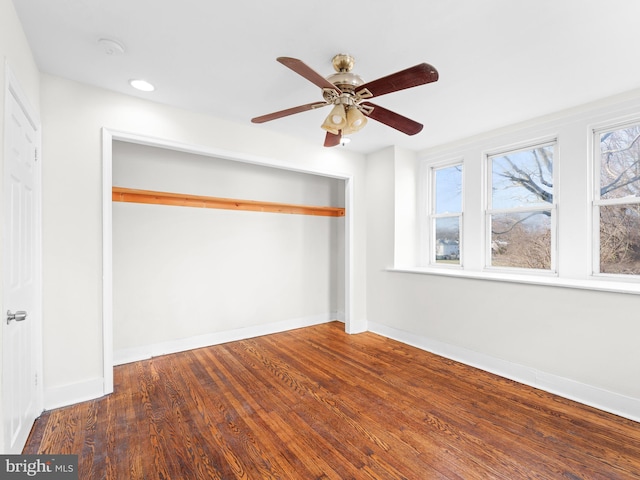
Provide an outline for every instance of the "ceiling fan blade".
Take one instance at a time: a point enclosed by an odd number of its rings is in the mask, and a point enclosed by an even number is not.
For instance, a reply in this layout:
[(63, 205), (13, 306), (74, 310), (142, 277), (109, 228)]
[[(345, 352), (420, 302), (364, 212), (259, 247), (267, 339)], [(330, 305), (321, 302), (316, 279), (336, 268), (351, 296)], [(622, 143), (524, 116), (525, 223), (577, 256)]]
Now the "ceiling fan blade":
[(294, 114), (322, 107), (330, 104), (326, 102), (315, 102), (287, 109), (257, 117), (251, 119), (251, 123), (263, 123), (280, 118)]
[(423, 125), (415, 121), (389, 110), (369, 102), (362, 102), (361, 105), (369, 107), (362, 112), (369, 117), (408, 135), (414, 135), (418, 133), (423, 129)]
[(330, 132), (327, 132), (325, 139), (324, 146), (327, 147), (331, 147), (339, 145), (341, 140), (341, 134), (334, 134)]
[(355, 92), (363, 98), (370, 98), (421, 85), (437, 81), (439, 76), (437, 70), (432, 66), (426, 63), (423, 63), (364, 84), (357, 88)]
[(332, 89), (339, 93), (341, 93), (340, 89), (304, 63), (300, 60), (288, 57), (278, 57), (277, 61), (284, 65), (305, 78), (319, 87), (323, 89)]

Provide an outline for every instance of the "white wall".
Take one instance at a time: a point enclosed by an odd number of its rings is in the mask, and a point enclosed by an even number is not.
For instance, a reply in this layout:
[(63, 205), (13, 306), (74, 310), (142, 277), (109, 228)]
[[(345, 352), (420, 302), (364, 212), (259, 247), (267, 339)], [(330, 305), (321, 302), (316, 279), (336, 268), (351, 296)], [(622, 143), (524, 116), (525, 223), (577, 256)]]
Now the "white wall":
[(43, 147), (47, 160), (43, 166), (44, 200), (44, 319), (45, 406), (59, 405), (101, 394), (103, 386), (102, 341), (102, 156), (101, 133), (102, 128), (193, 145), (271, 161), (291, 168), (341, 173), (354, 178), (353, 239), (355, 247), (352, 269), (355, 276), (351, 308), (351, 330), (366, 330), (365, 302), (366, 280), (364, 264), (366, 249), (364, 234), (364, 187), (361, 181), (365, 164), (363, 156), (340, 149), (327, 149), (268, 132), (250, 124), (240, 125), (79, 84), (43, 74), (41, 96), (43, 131)]
[[(505, 129), (422, 152), (417, 157), (438, 161), (449, 158), (465, 158), (465, 243), (472, 250), (465, 258), (472, 273), (465, 278), (464, 272), (437, 274), (435, 269), (414, 269), (415, 273), (408, 273), (407, 263), (399, 264), (396, 249), (405, 241), (396, 227), (404, 221), (399, 216), (399, 204), (406, 201), (396, 190), (404, 188), (401, 177), (406, 166), (406, 154), (390, 149), (368, 158), (367, 183), (368, 295), (367, 310), (370, 329), (544, 389), (635, 419), (640, 421), (640, 316), (640, 298), (637, 281), (623, 287), (589, 277), (590, 214), (588, 181), (590, 129), (608, 118), (628, 118), (640, 104), (640, 91)], [(483, 152), (515, 142), (551, 136), (558, 137), (560, 154), (555, 167), (560, 169), (559, 207), (560, 211), (559, 278), (530, 278), (531, 284), (507, 282), (508, 275), (496, 276), (482, 271), (482, 170)], [(597, 289), (627, 288), (631, 293), (617, 293)], [(415, 173), (420, 172), (416, 160)]]
[[(23, 92), (29, 100), (32, 109), (39, 115), (39, 85), (40, 77), (27, 41), (11, 0), (0, 0), (0, 60), (1, 64), (0, 69), (0, 146), (4, 145), (4, 121), (5, 83), (6, 67), (8, 66), (17, 80)], [(4, 424), (0, 424), (0, 452), (4, 452)], [(0, 147), (0, 171), (4, 170), (4, 149)], [(0, 222), (0, 252), (2, 248), (4, 218)], [(0, 380), (0, 418), (2, 418), (2, 384)], [(0, 291), (0, 311), (5, 312), (3, 296)], [(3, 185), (0, 181), (0, 198), (4, 198)], [(2, 347), (2, 331), (0, 327), (0, 350)], [(2, 370), (2, 356), (0, 351), (0, 373)], [(0, 272), (2, 272), (2, 259), (0, 254)]]
[[(114, 359), (117, 364), (184, 349), (226, 341), (233, 330), (245, 337), (255, 327), (277, 329), (294, 328), (344, 317), (344, 259), (344, 217), (331, 217), (193, 208), (115, 202), (113, 206), (113, 311)], [(324, 206), (344, 206), (344, 180), (123, 142), (113, 142), (113, 184), (122, 187), (240, 199)]]

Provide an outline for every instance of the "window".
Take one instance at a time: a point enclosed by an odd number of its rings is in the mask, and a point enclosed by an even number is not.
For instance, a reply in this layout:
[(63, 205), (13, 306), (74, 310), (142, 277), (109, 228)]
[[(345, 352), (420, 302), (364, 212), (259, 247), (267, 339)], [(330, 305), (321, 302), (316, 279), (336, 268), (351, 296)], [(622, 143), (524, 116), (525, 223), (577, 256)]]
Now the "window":
[(488, 156), (489, 185), (487, 203), (487, 266), (555, 271), (555, 223), (556, 211), (554, 201), (554, 168), (555, 142)]
[[(618, 100), (609, 99), (599, 103), (439, 146), (423, 151), (415, 170), (421, 181), (413, 183), (407, 174), (410, 159), (403, 156), (397, 163), (396, 192), (403, 194), (417, 186), (419, 196), (406, 203), (403, 195), (396, 195), (396, 240), (394, 256), (398, 270), (441, 276), (561, 286), (640, 294), (640, 95)], [(403, 213), (418, 214), (408, 222)], [(400, 236), (409, 230), (412, 235)]]
[(449, 265), (461, 265), (462, 191), (462, 177), (463, 167), (461, 163), (432, 169), (432, 193), (430, 222), (431, 226), (431, 232), (430, 263)]
[(596, 158), (596, 178), (600, 180), (594, 183), (596, 187), (594, 206), (594, 223), (596, 234), (596, 250), (595, 273), (630, 275), (640, 275), (640, 123), (614, 129), (595, 132)]

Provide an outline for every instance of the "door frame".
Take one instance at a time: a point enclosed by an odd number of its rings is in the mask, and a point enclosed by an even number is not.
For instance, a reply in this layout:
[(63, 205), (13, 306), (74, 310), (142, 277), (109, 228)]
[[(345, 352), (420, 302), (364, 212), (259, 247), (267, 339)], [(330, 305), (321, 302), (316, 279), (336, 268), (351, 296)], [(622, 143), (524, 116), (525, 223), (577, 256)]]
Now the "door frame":
[(364, 330), (355, 320), (353, 296), (354, 282), (354, 217), (353, 212), (354, 202), (353, 175), (317, 169), (304, 168), (276, 160), (201, 146), (193, 145), (127, 132), (114, 130), (102, 127), (102, 160), (103, 165), (102, 180), (103, 254), (103, 287), (102, 291), (103, 321), (103, 355), (104, 377), (104, 394), (113, 393), (113, 274), (112, 223), (112, 167), (113, 163), (112, 152), (113, 141), (120, 141), (211, 157), (277, 168), (285, 170), (318, 175), (344, 180), (345, 192), (344, 265), (344, 312), (345, 332), (350, 333), (358, 333)]
[[(43, 348), (43, 320), (42, 256), (42, 136), (40, 118), (32, 106), (8, 64), (5, 59), (4, 66), (5, 71), (4, 114), (4, 126), (5, 132), (10, 120), (9, 102), (7, 100), (10, 96), (14, 98), (33, 128), (35, 133), (34, 141), (37, 154), (37, 160), (35, 164), (34, 182), (35, 206), (34, 218), (35, 229), (34, 233), (35, 249), (34, 259), (35, 265), (34, 279), (35, 285), (35, 312), (29, 314), (29, 318), (32, 322), (34, 344), (32, 354), (36, 372), (35, 408), (39, 415), (44, 409)], [(6, 172), (4, 162), (7, 157), (8, 143), (4, 134), (2, 146), (3, 150), (2, 181), (1, 193), (3, 200), (5, 193), (4, 188)], [(2, 435), (0, 443), (5, 450), (9, 445), (4, 445), (6, 438), (4, 426), (0, 428)], [(3, 291), (0, 301), (0, 311), (6, 312), (5, 297)], [(4, 386), (3, 379), (0, 383), (0, 392), (4, 398)], [(3, 222), (3, 234), (6, 223), (3, 210), (2, 214)], [(5, 317), (4, 312), (2, 316), (3, 324)], [(2, 249), (6, 248), (3, 241)], [(4, 335), (2, 335), (2, 342), (4, 342)]]

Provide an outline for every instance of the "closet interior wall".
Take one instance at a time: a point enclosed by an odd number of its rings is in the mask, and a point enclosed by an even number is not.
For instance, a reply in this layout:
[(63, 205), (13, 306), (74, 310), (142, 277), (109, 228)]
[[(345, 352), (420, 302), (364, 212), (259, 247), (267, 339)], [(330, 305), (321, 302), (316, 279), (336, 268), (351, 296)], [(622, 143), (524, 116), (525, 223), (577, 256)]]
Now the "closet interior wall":
[[(344, 217), (321, 216), (113, 202), (113, 322), (114, 360), (116, 364), (205, 344), (210, 344), (259, 332), (324, 322), (344, 318)], [(302, 205), (344, 207), (344, 180), (118, 141), (113, 141), (113, 186), (144, 190)]]

